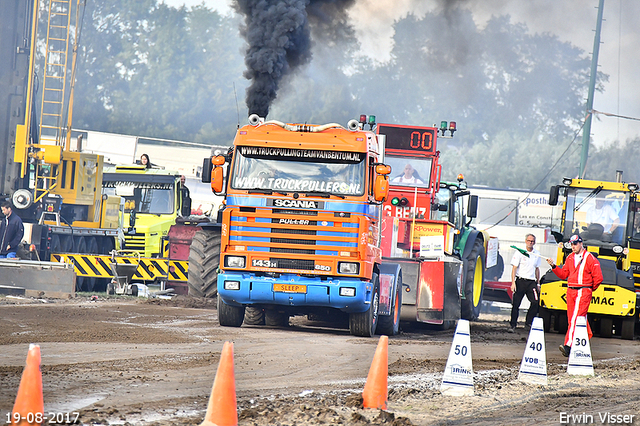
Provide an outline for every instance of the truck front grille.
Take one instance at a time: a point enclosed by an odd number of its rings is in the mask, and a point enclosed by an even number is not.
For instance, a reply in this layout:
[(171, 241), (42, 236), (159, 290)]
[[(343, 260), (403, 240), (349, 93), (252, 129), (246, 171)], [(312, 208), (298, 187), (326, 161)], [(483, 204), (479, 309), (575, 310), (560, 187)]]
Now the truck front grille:
[(308, 260), (309, 256), (325, 256), (353, 258), (359, 258), (359, 241), (361, 217), (350, 214), (336, 214), (326, 211), (256, 208), (254, 212), (238, 208), (230, 211), (229, 239), (228, 244), (236, 247), (229, 250), (236, 252), (240, 250), (257, 253), (275, 253), (292, 255), (277, 258), (277, 269), (294, 269), (305, 271), (315, 270), (314, 260)]

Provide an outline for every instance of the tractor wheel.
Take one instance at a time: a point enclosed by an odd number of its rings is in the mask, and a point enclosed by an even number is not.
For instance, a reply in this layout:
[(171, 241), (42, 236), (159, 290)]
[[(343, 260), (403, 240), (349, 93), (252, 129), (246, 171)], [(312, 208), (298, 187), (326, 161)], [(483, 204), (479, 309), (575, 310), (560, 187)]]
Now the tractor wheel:
[(52, 234), (51, 239), (50, 248), (50, 252), (55, 254), (59, 254), (61, 251), (61, 241), (60, 236), (56, 234)]
[(476, 238), (470, 254), (468, 258), (463, 260), (464, 270), (464, 298), (461, 302), (461, 318), (472, 321), (479, 317), (481, 308), (482, 296), (484, 280), (484, 272), (485, 256), (483, 243), (481, 239)]
[[(89, 277), (77, 276), (76, 281), (76, 291), (91, 292), (93, 291), (93, 286), (95, 283), (95, 279), (93, 280)], [(82, 236), (73, 237), (73, 247), (72, 252), (80, 254), (87, 254), (86, 238)]]
[(356, 336), (371, 337), (375, 334), (378, 323), (379, 286), (378, 274), (374, 272), (372, 279), (373, 289), (369, 308), (367, 311), (360, 313), (351, 313), (349, 316), (349, 323), (350, 333)]
[(262, 308), (258, 307), (251, 306), (247, 306), (245, 309), (244, 319), (244, 323), (248, 325), (265, 325), (265, 312)]
[(377, 334), (390, 336), (397, 335), (400, 330), (400, 313), (402, 302), (402, 278), (399, 274), (399, 279), (396, 285), (395, 301), (392, 307), (391, 314), (389, 315), (379, 315), (379, 320), (377, 328)]
[(634, 338), (635, 318), (631, 317), (632, 318), (625, 318), (622, 320), (621, 333), (621, 338), (625, 340), (633, 340)]
[(211, 298), (217, 296), (217, 280), (220, 255), (221, 236), (218, 228), (212, 229), (203, 229), (196, 232), (191, 243), (189, 257), (188, 284), (188, 290), (190, 296)]
[(226, 304), (219, 296), (217, 300), (218, 319), (221, 326), (238, 327), (242, 325), (244, 318), (245, 310), (245, 306), (234, 306)]
[[(115, 249), (115, 241), (113, 237), (107, 236), (97, 238), (98, 252), (96, 253), (105, 255), (110, 254), (111, 250)], [(111, 281), (111, 278), (97, 278), (94, 287), (94, 291), (104, 292)]]

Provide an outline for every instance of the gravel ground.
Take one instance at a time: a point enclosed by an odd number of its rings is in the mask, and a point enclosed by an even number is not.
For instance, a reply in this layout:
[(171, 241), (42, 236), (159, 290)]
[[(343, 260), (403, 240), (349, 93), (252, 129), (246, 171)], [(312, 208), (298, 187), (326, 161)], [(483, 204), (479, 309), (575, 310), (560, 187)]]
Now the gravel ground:
[(595, 377), (570, 376), (566, 372), (566, 360), (557, 349), (564, 336), (545, 334), (549, 385), (545, 386), (525, 384), (516, 379), (529, 334), (521, 328), (514, 334), (506, 333), (508, 319), (505, 310), (483, 314), (480, 320), (470, 323), (475, 392), (473, 396), (457, 397), (444, 396), (438, 391), (455, 330), (440, 331), (404, 324), (402, 333), (389, 339), (389, 401), (387, 410), (363, 410), (361, 394), (378, 340), (350, 336), (347, 329), (295, 318), (286, 329), (251, 326), (219, 328), (214, 301), (181, 296), (169, 300), (81, 295), (70, 300), (49, 300), (0, 297), (0, 421), (5, 422), (14, 402), (30, 342), (41, 346), (45, 412), (78, 414), (81, 425), (196, 425), (202, 423), (224, 341), (234, 342), (234, 363), (239, 425), (309, 425), (332, 424), (355, 425), (493, 425), (626, 424), (640, 424), (640, 346), (637, 341), (592, 338)]

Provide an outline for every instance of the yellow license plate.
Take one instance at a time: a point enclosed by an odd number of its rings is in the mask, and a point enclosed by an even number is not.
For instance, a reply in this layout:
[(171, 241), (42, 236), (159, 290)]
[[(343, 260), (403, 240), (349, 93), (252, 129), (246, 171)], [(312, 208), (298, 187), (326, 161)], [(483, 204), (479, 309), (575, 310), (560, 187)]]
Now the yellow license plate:
[(274, 284), (274, 291), (277, 292), (300, 293), (306, 293), (306, 285), (283, 284), (282, 284)]

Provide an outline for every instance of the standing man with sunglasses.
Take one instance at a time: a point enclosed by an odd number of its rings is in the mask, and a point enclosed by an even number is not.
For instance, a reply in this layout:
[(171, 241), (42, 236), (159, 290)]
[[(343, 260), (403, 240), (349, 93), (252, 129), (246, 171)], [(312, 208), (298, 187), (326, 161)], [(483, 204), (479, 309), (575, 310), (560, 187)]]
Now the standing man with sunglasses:
[[(559, 349), (565, 357), (569, 357), (574, 336), (577, 317), (582, 316), (586, 317), (591, 302), (592, 294), (604, 280), (600, 264), (596, 257), (584, 248), (582, 238), (578, 235), (573, 235), (570, 239), (572, 246), (572, 252), (566, 259), (562, 267), (556, 266), (551, 258), (547, 260), (553, 271), (560, 279), (566, 279), (568, 284), (567, 295), (567, 306), (568, 328), (565, 338), (564, 345), (560, 345)], [(593, 334), (587, 320), (587, 329), (590, 340)]]
[(513, 294), (512, 301), (512, 306), (509, 333), (515, 332), (519, 313), (519, 309), (523, 298), (526, 295), (530, 303), (525, 322), (525, 328), (530, 329), (533, 319), (538, 313), (539, 300), (537, 287), (540, 279), (540, 272), (539, 267), (541, 263), (539, 253), (534, 247), (536, 239), (533, 234), (527, 234), (525, 238), (526, 251), (532, 254), (530, 256), (526, 256), (518, 251), (515, 252), (511, 262), (512, 268), (511, 278), (512, 278), (511, 290)]

